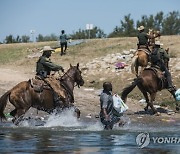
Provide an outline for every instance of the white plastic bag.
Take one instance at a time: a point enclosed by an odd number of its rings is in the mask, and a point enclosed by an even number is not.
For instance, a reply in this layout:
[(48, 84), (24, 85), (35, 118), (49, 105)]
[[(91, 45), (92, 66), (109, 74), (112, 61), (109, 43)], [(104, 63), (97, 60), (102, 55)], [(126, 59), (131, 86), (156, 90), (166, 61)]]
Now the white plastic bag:
[(128, 107), (123, 101), (119, 95), (115, 94), (114, 96), (113, 94), (113, 106), (116, 111), (120, 113), (122, 113), (128, 110)]

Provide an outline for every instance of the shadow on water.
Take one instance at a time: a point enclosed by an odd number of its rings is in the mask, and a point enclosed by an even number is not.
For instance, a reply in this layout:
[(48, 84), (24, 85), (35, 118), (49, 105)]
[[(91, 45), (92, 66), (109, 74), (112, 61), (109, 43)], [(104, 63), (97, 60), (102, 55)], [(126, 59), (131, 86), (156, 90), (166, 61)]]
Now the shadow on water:
[[(11, 153), (16, 152), (27, 153), (50, 152), (75, 153), (140, 153), (150, 153), (154, 152), (161, 153), (180, 153), (179, 144), (154, 143), (152, 137), (176, 137), (180, 138), (179, 130), (175, 128), (158, 128), (151, 126), (138, 125), (134, 125), (129, 121), (124, 127), (120, 128), (116, 126), (112, 131), (104, 131), (102, 126), (99, 121), (82, 120), (78, 120), (73, 116), (72, 112), (69, 112), (64, 115), (53, 115), (46, 119), (43, 126), (36, 126), (30, 121), (25, 121), (19, 126), (15, 126), (9, 122), (4, 123), (0, 123), (0, 146), (1, 152)], [(151, 138), (149, 144), (143, 148), (139, 148), (136, 139), (139, 133), (143, 132), (148, 132)]]

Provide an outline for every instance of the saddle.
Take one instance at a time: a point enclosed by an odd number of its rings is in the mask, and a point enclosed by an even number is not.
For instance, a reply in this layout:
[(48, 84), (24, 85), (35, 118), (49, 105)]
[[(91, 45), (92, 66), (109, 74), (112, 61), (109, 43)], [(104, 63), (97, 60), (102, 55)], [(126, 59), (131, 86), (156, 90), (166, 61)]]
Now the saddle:
[(60, 81), (55, 78), (56, 77), (51, 76), (47, 78), (45, 78), (45, 82), (58, 94), (58, 96), (64, 99), (66, 98), (66, 92), (64, 88), (63, 86), (62, 88), (62, 84), (61, 86)]
[(58, 80), (55, 78), (51, 76), (48, 77), (44, 79), (40, 79), (42, 78), (38, 76), (35, 76), (35, 78), (29, 80), (30, 83), (32, 88), (34, 89), (34, 91), (39, 93), (43, 92), (43, 89), (46, 89), (53, 90), (56, 94), (57, 92), (58, 96), (64, 99), (66, 98), (66, 96), (64, 88), (60, 85), (59, 80)]
[(67, 107), (68, 105), (68, 95), (65, 88), (64, 87), (60, 81), (53, 76), (48, 76), (47, 78), (43, 79), (41, 77), (37, 76), (36, 75), (35, 79), (30, 79), (29, 81), (34, 91), (41, 94), (42, 93), (44, 89), (48, 89), (48, 90), (52, 91), (53, 97), (53, 99), (55, 106), (62, 107), (66, 105)]
[(147, 46), (145, 45), (138, 45), (138, 49), (147, 49)]
[(140, 45), (138, 49), (137, 48), (137, 53), (139, 51), (143, 51), (148, 55), (152, 54), (151, 53), (147, 48), (145, 45)]
[(31, 85), (31, 86), (34, 90), (34, 91), (39, 93), (43, 91), (45, 84), (47, 86), (44, 82), (43, 80), (36, 78), (35, 79), (33, 78), (31, 79), (29, 79), (29, 81)]
[(145, 68), (145, 70), (152, 70), (159, 80), (160, 82), (159, 81), (160, 90), (162, 90), (165, 85), (166, 81), (166, 77), (165, 77), (163, 72), (161, 71), (159, 66), (154, 65), (148, 68)]
[(152, 70), (156, 75), (158, 79), (163, 80), (165, 79), (164, 73), (161, 71), (159, 66), (154, 65), (148, 68), (145, 68), (145, 70)]

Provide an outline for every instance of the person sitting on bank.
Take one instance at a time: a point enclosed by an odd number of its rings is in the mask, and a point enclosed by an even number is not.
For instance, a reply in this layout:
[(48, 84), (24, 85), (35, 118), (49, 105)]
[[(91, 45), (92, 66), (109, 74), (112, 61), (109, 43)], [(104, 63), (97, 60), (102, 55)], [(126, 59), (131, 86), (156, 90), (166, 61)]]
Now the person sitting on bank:
[(36, 69), (36, 75), (40, 76), (42, 78), (46, 78), (48, 74), (49, 76), (50, 74), (50, 72), (53, 71), (57, 71), (62, 70), (60, 71), (64, 72), (64, 70), (62, 66), (57, 65), (52, 62), (51, 62), (50, 58), (53, 50), (54, 51), (54, 49), (53, 49), (49, 46), (44, 46), (43, 50), (43, 54), (42, 55), (37, 62)]
[(100, 115), (100, 119), (103, 125), (104, 125), (104, 129), (109, 130), (113, 128), (114, 124), (120, 121), (120, 116), (122, 116), (122, 114), (118, 113), (113, 107), (113, 101), (112, 88), (112, 84), (109, 82), (104, 82), (103, 85), (103, 91), (100, 96), (100, 108), (101, 106)]
[(167, 87), (169, 91), (174, 90), (175, 87), (173, 86), (172, 81), (171, 74), (167, 67), (165, 62), (168, 61), (169, 61), (169, 56), (166, 51), (162, 48), (161, 49), (161, 45), (164, 45), (159, 42), (161, 41), (155, 41), (155, 45), (153, 50), (151, 54), (151, 65), (154, 66), (154, 65), (159, 66), (160, 70), (163, 72), (165, 72), (165, 74), (164, 74), (167, 80), (168, 86), (169, 87)]

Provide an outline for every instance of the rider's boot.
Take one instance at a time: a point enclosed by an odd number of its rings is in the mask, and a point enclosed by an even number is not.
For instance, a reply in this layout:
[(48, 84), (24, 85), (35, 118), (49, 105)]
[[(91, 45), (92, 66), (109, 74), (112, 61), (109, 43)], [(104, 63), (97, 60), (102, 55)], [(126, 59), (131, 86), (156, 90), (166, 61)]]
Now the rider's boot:
[(172, 81), (171, 76), (167, 76), (166, 79), (167, 79), (168, 87), (167, 86), (168, 91), (172, 91), (176, 89), (175, 88), (172, 84)]

